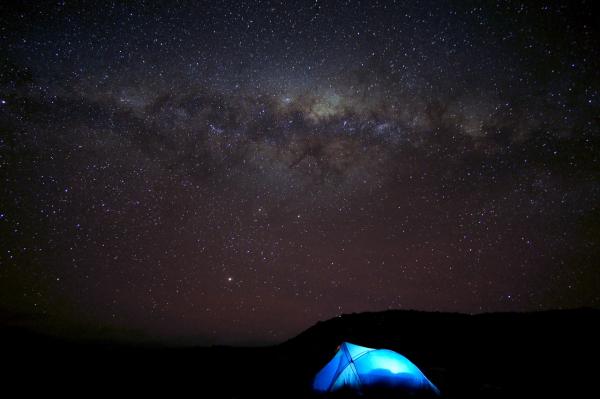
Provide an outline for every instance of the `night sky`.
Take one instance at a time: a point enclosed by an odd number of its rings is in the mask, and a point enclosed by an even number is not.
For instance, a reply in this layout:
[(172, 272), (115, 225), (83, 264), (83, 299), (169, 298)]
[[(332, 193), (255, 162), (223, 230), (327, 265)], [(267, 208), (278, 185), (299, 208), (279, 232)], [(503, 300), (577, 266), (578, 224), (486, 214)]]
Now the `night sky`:
[(0, 5), (0, 320), (51, 334), (230, 344), (280, 342), (322, 320), (346, 313), (392, 309), (469, 312), (526, 311), (600, 305), (600, 32), (594, 2), (426, 1), (214, 1), (200, 2), (33, 2), (29, 5)]

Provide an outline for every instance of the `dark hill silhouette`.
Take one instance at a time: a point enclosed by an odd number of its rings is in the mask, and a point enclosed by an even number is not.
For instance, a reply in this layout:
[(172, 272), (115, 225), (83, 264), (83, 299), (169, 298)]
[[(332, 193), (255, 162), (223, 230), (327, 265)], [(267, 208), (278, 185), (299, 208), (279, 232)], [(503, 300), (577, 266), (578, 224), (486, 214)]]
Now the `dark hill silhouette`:
[(403, 354), (419, 366), (424, 373), (449, 397), (502, 397), (527, 393), (535, 394), (563, 392), (573, 394), (577, 392), (584, 394), (592, 388), (592, 382), (600, 369), (598, 363), (600, 328), (600, 311), (592, 309), (577, 309), (528, 313), (500, 313), (473, 315), (408, 311), (393, 311), (345, 315), (328, 321), (319, 323), (282, 345), (288, 350), (300, 353), (323, 364), (332, 356), (332, 350), (342, 339), (366, 346), (388, 348)]
[(311, 398), (310, 385), (315, 374), (334, 354), (342, 340), (377, 348), (388, 348), (399, 352), (409, 358), (440, 388), (445, 398), (557, 397), (596, 397), (594, 382), (600, 372), (598, 342), (600, 330), (600, 310), (579, 309), (528, 313), (502, 313), (473, 315), (408, 311), (393, 311), (344, 315), (315, 325), (299, 335), (279, 345), (253, 348), (221, 347), (171, 347), (149, 344), (137, 345), (103, 340), (79, 340), (49, 337), (16, 327), (0, 327), (0, 352), (3, 365), (8, 366), (1, 378), (4, 390), (17, 389), (24, 395), (28, 393), (87, 395), (92, 393), (150, 395), (164, 394), (170, 397), (188, 396), (214, 398)]

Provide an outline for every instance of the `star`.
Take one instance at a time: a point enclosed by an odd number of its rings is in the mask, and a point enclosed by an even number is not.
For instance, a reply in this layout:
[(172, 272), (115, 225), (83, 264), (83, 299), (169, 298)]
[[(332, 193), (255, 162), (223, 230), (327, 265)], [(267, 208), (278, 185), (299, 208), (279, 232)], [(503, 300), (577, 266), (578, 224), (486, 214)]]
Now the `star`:
[(468, 312), (518, 311), (600, 305), (594, 286), (600, 245), (598, 238), (598, 92), (600, 36), (594, 24), (580, 23), (597, 15), (590, 2), (565, 2), (563, 7), (529, 8), (525, 19), (521, 3), (472, 5), (461, 2), (350, 2), (334, 0), (323, 5), (301, 0), (262, 9), (259, 4), (224, 1), (147, 9), (134, 2), (106, 10), (92, 3), (55, 5), (42, 2), (33, 9), (8, 7), (3, 18), (14, 22), (3, 31), (3, 61), (0, 66), (0, 216), (2, 264), (0, 286), (3, 309), (36, 326), (46, 320), (50, 331), (78, 331), (79, 309), (92, 309), (85, 322), (96, 331), (138, 331), (168, 339), (197, 336), (215, 343), (268, 342), (285, 339), (319, 321), (346, 312), (398, 309)]

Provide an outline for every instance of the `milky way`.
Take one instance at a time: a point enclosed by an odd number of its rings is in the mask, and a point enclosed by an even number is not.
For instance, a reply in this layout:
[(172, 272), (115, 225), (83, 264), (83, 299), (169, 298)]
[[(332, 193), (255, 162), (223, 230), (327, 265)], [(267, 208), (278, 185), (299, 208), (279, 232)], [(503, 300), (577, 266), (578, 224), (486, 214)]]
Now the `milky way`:
[(598, 27), (590, 2), (494, 3), (313, 1), (175, 4), (59, 4), (6, 7), (1, 11), (0, 122), (0, 316), (7, 322), (61, 335), (84, 334), (141, 339), (177, 339), (197, 343), (260, 343), (282, 341), (319, 320), (345, 313), (389, 309), (412, 309), (467, 312), (516, 311), (599, 305), (599, 96)]

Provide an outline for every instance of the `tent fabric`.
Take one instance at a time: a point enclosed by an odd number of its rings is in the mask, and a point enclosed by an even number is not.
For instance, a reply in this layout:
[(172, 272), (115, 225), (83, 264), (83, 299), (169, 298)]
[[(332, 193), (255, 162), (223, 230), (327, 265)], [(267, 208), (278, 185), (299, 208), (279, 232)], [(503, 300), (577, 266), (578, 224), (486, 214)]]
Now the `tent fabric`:
[(427, 391), (432, 393), (439, 394), (439, 390), (433, 385), (417, 367), (405, 357), (393, 351), (385, 349), (375, 349), (344, 342), (340, 346), (334, 357), (318, 372), (314, 380), (313, 389), (318, 392), (333, 392), (342, 389), (349, 389), (359, 391), (367, 390), (371, 387), (383, 387), (415, 392)]

